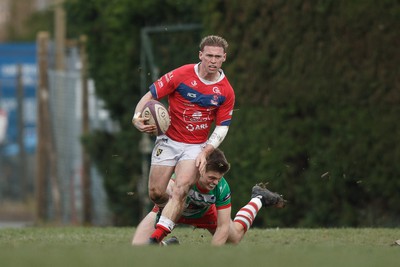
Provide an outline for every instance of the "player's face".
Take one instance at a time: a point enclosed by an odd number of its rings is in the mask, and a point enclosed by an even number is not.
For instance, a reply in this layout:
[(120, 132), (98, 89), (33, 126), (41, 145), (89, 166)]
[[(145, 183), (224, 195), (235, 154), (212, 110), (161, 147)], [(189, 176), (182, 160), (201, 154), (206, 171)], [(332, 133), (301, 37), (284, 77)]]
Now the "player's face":
[(216, 73), (221, 68), (222, 64), (226, 59), (226, 53), (225, 53), (223, 48), (221, 47), (209, 46), (205, 46), (203, 50), (199, 52), (199, 58), (201, 61), (201, 66), (204, 70), (206, 73), (211, 74)]
[(199, 182), (200, 186), (205, 189), (209, 190), (213, 190), (217, 185), (222, 178), (223, 176), (223, 174), (218, 172), (212, 171), (206, 171), (205, 174), (200, 177)]

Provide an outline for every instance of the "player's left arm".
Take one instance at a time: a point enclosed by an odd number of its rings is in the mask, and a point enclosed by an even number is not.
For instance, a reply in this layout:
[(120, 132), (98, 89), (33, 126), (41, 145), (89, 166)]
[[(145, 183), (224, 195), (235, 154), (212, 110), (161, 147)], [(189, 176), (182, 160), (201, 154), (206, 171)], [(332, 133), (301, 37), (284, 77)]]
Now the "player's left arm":
[(230, 123), (231, 123), (231, 119), (233, 114), (233, 110), (235, 102), (235, 95), (233, 90), (229, 85), (229, 89), (227, 91), (225, 99), (221, 105), (218, 109), (216, 115), (216, 126), (213, 132), (210, 136), (207, 142), (205, 147), (196, 159), (196, 166), (199, 170), (200, 174), (204, 174), (205, 170), (206, 163), (206, 159), (222, 142), (225, 138), (228, 132)]
[(229, 128), (229, 126), (216, 126), (213, 132), (207, 142), (206, 145), (196, 159), (196, 167), (198, 167), (200, 174), (204, 174), (205, 170), (206, 162), (207, 157), (221, 144), (228, 132)]
[(218, 210), (217, 214), (218, 218), (217, 223), (217, 228), (213, 236), (212, 241), (212, 245), (219, 246), (225, 244), (228, 238), (231, 220), (231, 207), (230, 207)]
[(216, 114), (215, 123), (215, 127), (207, 142), (207, 146), (209, 145), (213, 147), (214, 149), (218, 147), (223, 141), (228, 133), (229, 127), (231, 123), (235, 101), (235, 96), (232, 89), (228, 91), (224, 100), (217, 110)]

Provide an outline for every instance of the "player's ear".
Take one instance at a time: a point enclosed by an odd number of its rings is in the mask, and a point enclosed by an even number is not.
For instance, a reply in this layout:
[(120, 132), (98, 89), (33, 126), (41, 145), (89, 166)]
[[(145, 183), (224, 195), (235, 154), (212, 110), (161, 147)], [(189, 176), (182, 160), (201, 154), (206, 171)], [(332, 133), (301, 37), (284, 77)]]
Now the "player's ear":
[(202, 51), (199, 51), (199, 59), (202, 60), (202, 55), (203, 55)]

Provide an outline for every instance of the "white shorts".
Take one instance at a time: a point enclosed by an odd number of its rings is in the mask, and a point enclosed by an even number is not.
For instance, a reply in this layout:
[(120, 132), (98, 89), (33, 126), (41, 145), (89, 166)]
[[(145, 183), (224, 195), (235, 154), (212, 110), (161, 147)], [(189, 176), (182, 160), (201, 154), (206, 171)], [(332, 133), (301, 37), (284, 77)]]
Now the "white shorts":
[(154, 148), (152, 154), (151, 164), (153, 165), (176, 166), (177, 162), (184, 160), (195, 160), (202, 150), (205, 147), (206, 143), (196, 144), (190, 144), (178, 142), (171, 139), (165, 135), (159, 135), (156, 140)]

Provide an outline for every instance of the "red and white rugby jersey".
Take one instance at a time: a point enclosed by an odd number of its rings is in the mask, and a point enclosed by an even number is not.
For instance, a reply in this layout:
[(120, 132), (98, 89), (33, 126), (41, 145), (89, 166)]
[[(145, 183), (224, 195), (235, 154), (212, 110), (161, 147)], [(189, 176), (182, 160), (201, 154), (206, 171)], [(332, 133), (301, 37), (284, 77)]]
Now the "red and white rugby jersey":
[(195, 144), (207, 141), (212, 122), (215, 120), (215, 125), (220, 126), (230, 126), (235, 99), (235, 95), (232, 87), (221, 69), (221, 76), (217, 81), (211, 82), (200, 78), (198, 74), (198, 64), (189, 64), (180, 67), (164, 75), (149, 87), (154, 99), (161, 99), (168, 95), (169, 111), (171, 118), (171, 124), (165, 135), (176, 141)]

